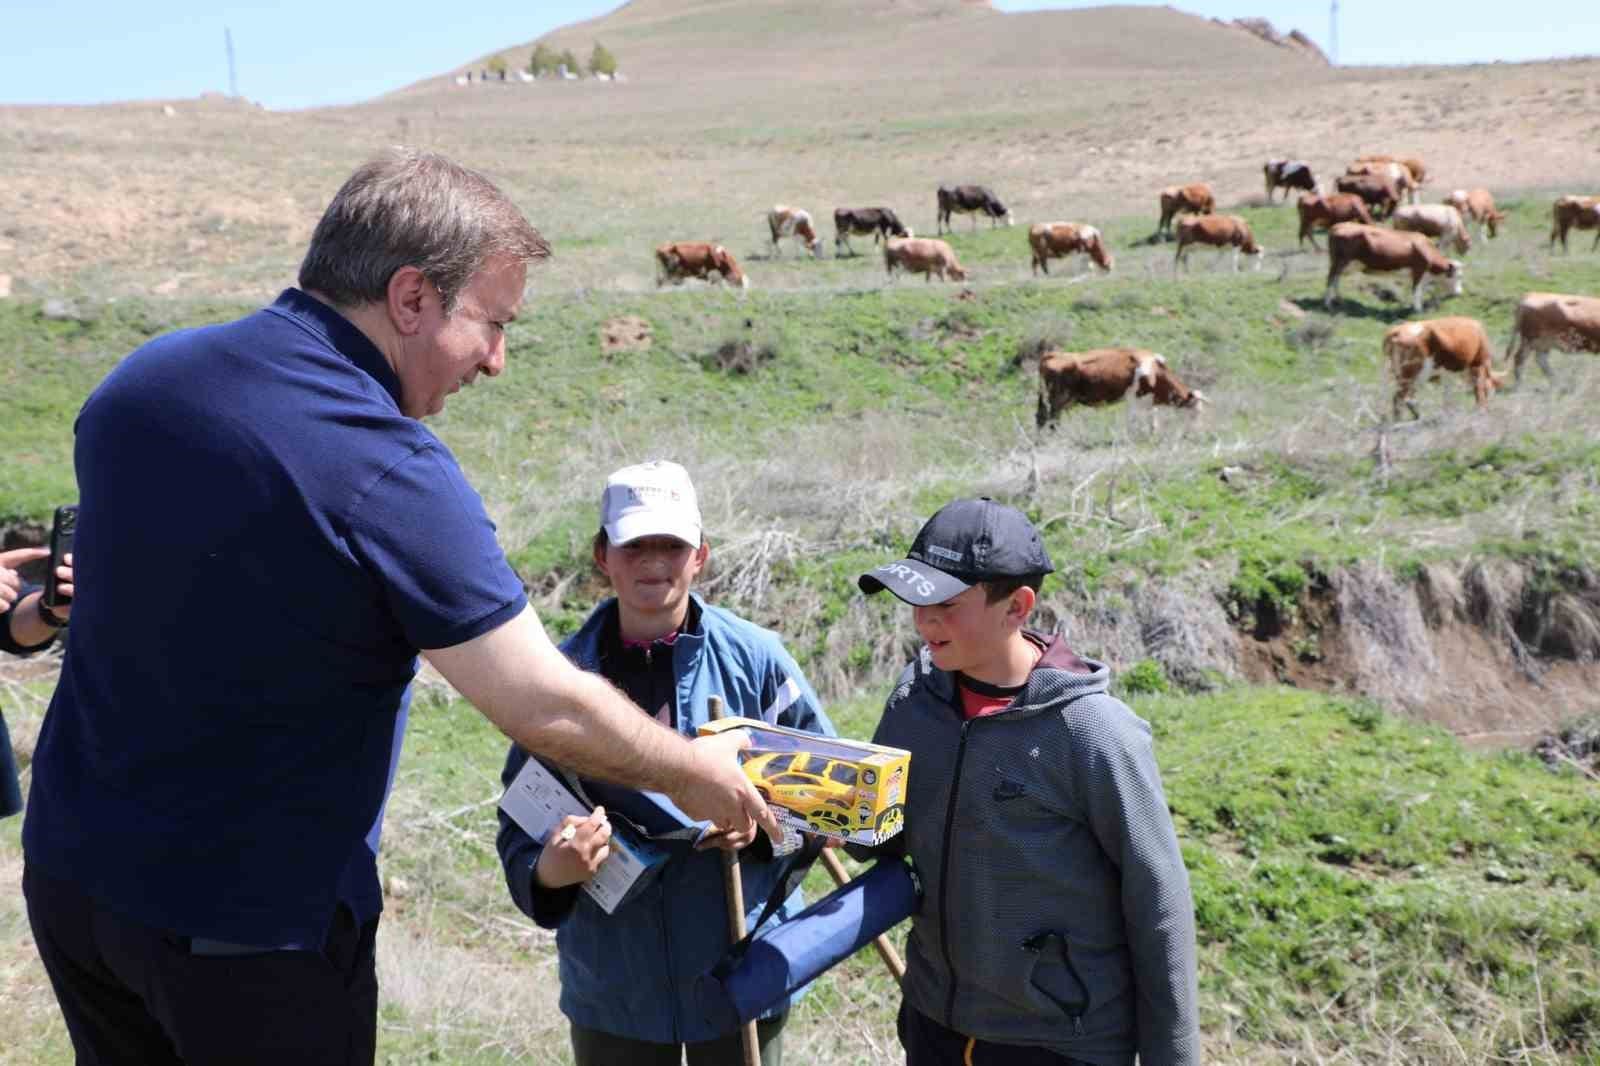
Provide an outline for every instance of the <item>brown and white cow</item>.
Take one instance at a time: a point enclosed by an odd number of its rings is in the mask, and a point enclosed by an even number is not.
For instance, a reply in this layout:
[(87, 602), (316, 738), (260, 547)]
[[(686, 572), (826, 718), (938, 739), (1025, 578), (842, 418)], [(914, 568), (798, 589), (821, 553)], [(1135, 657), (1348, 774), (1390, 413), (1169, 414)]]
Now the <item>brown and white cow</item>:
[(1271, 203), (1276, 189), (1283, 188), (1285, 203), (1292, 189), (1299, 189), (1309, 192), (1316, 191), (1316, 183), (1308, 164), (1299, 160), (1275, 159), (1267, 162), (1263, 168), (1267, 200)]
[(1041, 358), (1036, 426), (1042, 427), (1055, 421), (1062, 410), (1071, 405), (1097, 406), (1121, 402), (1133, 388), (1135, 397), (1151, 396), (1152, 407), (1165, 406), (1198, 410), (1207, 400), (1201, 391), (1189, 389), (1172, 373), (1164, 357), (1149, 350), (1132, 348), (1106, 348), (1077, 353), (1047, 352)]
[(1310, 239), (1314, 249), (1321, 250), (1315, 239), (1314, 229), (1319, 228), (1327, 229), (1341, 222), (1358, 222), (1371, 225), (1374, 219), (1360, 196), (1349, 193), (1331, 193), (1327, 194), (1307, 193), (1299, 198), (1297, 206), (1300, 221), (1299, 242), (1297, 247), (1302, 247), (1305, 240)]
[(872, 234), (875, 246), (881, 239), (886, 239), (890, 236), (911, 237), (914, 233), (902, 224), (895, 212), (886, 207), (858, 208), (841, 208), (836, 209), (834, 213), (836, 254), (843, 250), (856, 254), (849, 244), (848, 236)]
[(1110, 273), (1115, 263), (1098, 228), (1087, 224), (1066, 222), (1037, 223), (1029, 229), (1028, 240), (1032, 253), (1032, 270), (1035, 275), (1042, 269), (1048, 275), (1048, 261), (1052, 258), (1065, 258), (1080, 254), (1086, 255), (1100, 270)]
[(1356, 163), (1399, 163), (1406, 167), (1415, 185), (1420, 188), (1426, 181), (1427, 176), (1425, 164), (1421, 159), (1414, 157), (1402, 157), (1385, 154), (1371, 154), (1359, 156)]
[(720, 280), (748, 289), (750, 283), (735, 259), (722, 245), (705, 242), (671, 242), (656, 247), (657, 273), (656, 283), (658, 287), (669, 281), (677, 285), (687, 278), (703, 278), (709, 282)]
[(1547, 355), (1551, 349), (1600, 353), (1600, 298), (1574, 295), (1535, 292), (1523, 296), (1516, 309), (1513, 332), (1507, 347), (1507, 359), (1513, 363), (1515, 381), (1520, 384), (1523, 366), (1529, 354), (1533, 355), (1549, 380), (1552, 376)]
[(1395, 189), (1397, 200), (1404, 198), (1411, 203), (1416, 203), (1420, 186), (1408, 166), (1399, 161), (1359, 161), (1348, 165), (1346, 176), (1375, 176), (1387, 178)]
[(1174, 261), (1174, 271), (1181, 264), (1187, 269), (1188, 265), (1187, 252), (1192, 244), (1202, 244), (1223, 250), (1231, 247), (1233, 251), (1233, 271), (1238, 272), (1240, 254), (1254, 256), (1256, 271), (1261, 268), (1265, 252), (1255, 241), (1249, 223), (1240, 216), (1211, 214), (1179, 219), (1176, 224), (1177, 246)]
[(1159, 194), (1160, 214), (1156, 235), (1171, 235), (1172, 220), (1179, 214), (1212, 214), (1215, 210), (1215, 197), (1210, 184), (1203, 182), (1165, 187)]
[(943, 233), (947, 228), (951, 228), (951, 213), (971, 214), (972, 229), (976, 224), (976, 215), (982, 213), (990, 217), (992, 227), (1003, 220), (1008, 227), (1014, 223), (1012, 214), (990, 190), (980, 185), (960, 185), (952, 187), (939, 186), (936, 193), (937, 207), (937, 233)]
[[(1581, 230), (1595, 229), (1600, 231), (1600, 197), (1567, 195), (1557, 199), (1553, 207), (1553, 227), (1550, 239), (1551, 248), (1559, 237), (1564, 251), (1568, 251), (1567, 234), (1572, 227)], [(1600, 232), (1597, 232), (1591, 251), (1600, 246)]]
[(1421, 417), (1411, 394), (1418, 381), (1437, 378), (1440, 372), (1460, 372), (1466, 375), (1473, 387), (1478, 409), (1486, 409), (1490, 393), (1504, 385), (1504, 375), (1493, 371), (1493, 354), (1488, 337), (1481, 323), (1469, 317), (1445, 317), (1436, 319), (1398, 324), (1390, 328), (1384, 336), (1383, 350), (1389, 372), (1397, 387), (1392, 402), (1393, 419), (1398, 421), (1402, 402), (1410, 409), (1413, 419)]
[(1469, 218), (1474, 222), (1477, 235), (1481, 237), (1485, 226), (1487, 226), (1489, 240), (1497, 237), (1498, 225), (1508, 217), (1497, 210), (1492, 194), (1485, 188), (1475, 188), (1471, 190), (1460, 189), (1454, 190), (1443, 202), (1456, 208), (1464, 218)]
[(1358, 175), (1345, 175), (1336, 179), (1335, 187), (1338, 192), (1357, 195), (1368, 205), (1375, 218), (1387, 218), (1399, 204), (1399, 196), (1394, 184), (1387, 176), (1374, 174)]
[(911, 273), (922, 273), (929, 282), (936, 273), (943, 280), (966, 280), (968, 275), (958, 262), (951, 247), (942, 240), (923, 238), (891, 238), (884, 243), (884, 256), (887, 274), (893, 279), (897, 267)]
[(821, 256), (821, 241), (814, 227), (810, 213), (803, 209), (780, 204), (773, 207), (767, 214), (774, 256), (781, 255), (781, 238), (793, 236), (815, 259)]
[(1471, 237), (1467, 234), (1465, 221), (1455, 207), (1447, 204), (1408, 204), (1396, 208), (1390, 222), (1394, 229), (1401, 231), (1421, 233), (1435, 239), (1441, 248), (1451, 243), (1458, 254), (1465, 254), (1471, 249)]
[(1329, 248), (1330, 264), (1324, 301), (1325, 307), (1331, 308), (1338, 293), (1340, 276), (1353, 263), (1360, 263), (1366, 272), (1410, 271), (1413, 282), (1413, 309), (1420, 313), (1424, 285), (1432, 275), (1447, 278), (1453, 282), (1451, 295), (1462, 294), (1462, 266), (1458, 261), (1445, 258), (1426, 236), (1355, 223), (1339, 223), (1329, 231)]

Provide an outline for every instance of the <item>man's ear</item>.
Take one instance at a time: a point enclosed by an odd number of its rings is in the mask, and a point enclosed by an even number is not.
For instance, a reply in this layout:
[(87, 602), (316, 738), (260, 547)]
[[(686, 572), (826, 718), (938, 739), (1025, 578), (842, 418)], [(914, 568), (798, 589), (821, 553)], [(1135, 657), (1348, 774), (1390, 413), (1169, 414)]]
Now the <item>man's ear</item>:
[(1032, 612), (1036, 603), (1037, 597), (1035, 590), (1027, 586), (1022, 586), (1013, 592), (1010, 596), (1006, 613), (1008, 621), (1014, 620), (1019, 627), (1025, 624)]
[(414, 336), (420, 331), (427, 303), (430, 299), (438, 300), (438, 294), (426, 277), (417, 267), (407, 265), (400, 268), (391, 275), (386, 292), (386, 309), (394, 327), (401, 336)]

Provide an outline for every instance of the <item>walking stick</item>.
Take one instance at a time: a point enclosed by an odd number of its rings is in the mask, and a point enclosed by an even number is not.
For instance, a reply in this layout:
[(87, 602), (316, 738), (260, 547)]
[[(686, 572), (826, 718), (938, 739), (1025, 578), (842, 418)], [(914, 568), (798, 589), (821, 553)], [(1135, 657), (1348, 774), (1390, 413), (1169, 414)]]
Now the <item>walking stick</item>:
[[(897, 950), (885, 934), (879, 934), (873, 939), (874, 946), (892, 977), (899, 983), (903, 982), (905, 971), (905, 965)], [(831, 850), (825, 848), (820, 854), (820, 859), (838, 887), (847, 884), (850, 879), (848, 874), (840, 860), (832, 854)]]
[[(741, 872), (737, 852), (729, 850), (722, 850), (724, 884), (729, 932), (732, 943), (743, 941), (747, 931)], [(752, 1019), (741, 1026), (741, 1041), (743, 1052), (744, 1066), (761, 1066), (757, 1021)], [(709, 695), (708, 700), (709, 717), (714, 721), (724, 717), (723, 701), (718, 695)]]

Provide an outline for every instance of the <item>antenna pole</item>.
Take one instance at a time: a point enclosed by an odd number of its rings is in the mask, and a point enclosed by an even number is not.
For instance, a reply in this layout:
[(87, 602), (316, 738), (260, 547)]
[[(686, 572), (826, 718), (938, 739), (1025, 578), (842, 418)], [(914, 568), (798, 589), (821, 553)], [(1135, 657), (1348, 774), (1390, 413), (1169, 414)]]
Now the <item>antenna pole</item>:
[(225, 45), (229, 74), (229, 95), (234, 98), (238, 97), (235, 56), (231, 34), (231, 29), (225, 27)]

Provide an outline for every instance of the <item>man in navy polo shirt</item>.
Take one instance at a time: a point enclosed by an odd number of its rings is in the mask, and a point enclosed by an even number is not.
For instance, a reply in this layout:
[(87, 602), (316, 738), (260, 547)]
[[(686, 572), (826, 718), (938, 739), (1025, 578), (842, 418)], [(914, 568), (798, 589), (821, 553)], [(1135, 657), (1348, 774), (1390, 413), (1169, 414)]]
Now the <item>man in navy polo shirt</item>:
[(505, 367), (505, 329), (521, 304), (527, 265), (550, 254), (546, 242), (488, 180), (437, 155), (401, 151), (357, 169), (317, 225), (295, 289), (244, 320), (157, 338), (125, 359), (89, 397), (76, 423), (75, 464), (80, 493), (74, 564), (78, 580), (63, 672), (39, 737), (23, 837), (29, 919), (81, 1064), (370, 1064), (374, 1059), (377, 991), (373, 947), (381, 901), (371, 836), (387, 792), (404, 696), (420, 650), (458, 690), (518, 744), (589, 775), (667, 792), (687, 811), (746, 839), (773, 819), (737, 766), (736, 741), (689, 741), (654, 721), (595, 675), (575, 669), (550, 643), (494, 537), (494, 528), (448, 449), (417, 420), (441, 410), (449, 394)]

